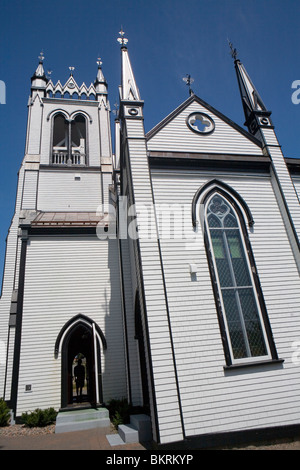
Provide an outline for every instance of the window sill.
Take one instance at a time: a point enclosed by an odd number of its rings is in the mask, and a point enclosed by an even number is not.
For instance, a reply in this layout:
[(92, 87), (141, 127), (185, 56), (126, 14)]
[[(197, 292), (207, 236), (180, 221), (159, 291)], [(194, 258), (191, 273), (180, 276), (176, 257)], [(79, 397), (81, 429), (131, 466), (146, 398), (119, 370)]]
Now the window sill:
[(252, 362), (240, 364), (236, 364), (228, 366), (224, 366), (224, 370), (227, 371), (245, 368), (263, 366), (267, 365), (271, 365), (282, 364), (284, 361), (284, 359), (267, 359), (269, 360), (262, 361)]

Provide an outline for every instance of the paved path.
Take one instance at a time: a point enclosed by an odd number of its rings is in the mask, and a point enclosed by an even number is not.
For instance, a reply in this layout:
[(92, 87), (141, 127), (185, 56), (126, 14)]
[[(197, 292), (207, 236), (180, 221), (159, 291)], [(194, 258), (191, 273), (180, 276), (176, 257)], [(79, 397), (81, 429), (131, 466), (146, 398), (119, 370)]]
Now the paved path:
[[(148, 449), (139, 443), (116, 445), (111, 445), (106, 436), (111, 434), (111, 428), (98, 428), (96, 429), (56, 434), (55, 433), (39, 435), (23, 436), (8, 436), (0, 435), (0, 451), (3, 450), (91, 450), (120, 451), (144, 451)], [(275, 442), (272, 444), (253, 445), (249, 444), (244, 447), (232, 447), (228, 449), (237, 450), (300, 450), (300, 440), (295, 439), (288, 442)], [(226, 447), (221, 448), (217, 448), (217, 450), (226, 449)]]
[(9, 437), (0, 435), (0, 451), (3, 450), (108, 450), (112, 451), (116, 450), (145, 450), (145, 447), (138, 443), (132, 444), (127, 444), (111, 446), (105, 435), (111, 434), (111, 428), (98, 428), (96, 429), (56, 434), (55, 433), (42, 435)]

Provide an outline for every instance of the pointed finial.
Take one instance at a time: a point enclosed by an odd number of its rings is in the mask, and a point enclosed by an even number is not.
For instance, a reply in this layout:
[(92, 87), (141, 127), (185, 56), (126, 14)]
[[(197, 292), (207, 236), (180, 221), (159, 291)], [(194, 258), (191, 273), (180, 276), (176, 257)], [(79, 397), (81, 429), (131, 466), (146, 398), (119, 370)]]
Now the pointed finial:
[(236, 60), (237, 60), (237, 56), (238, 54), (237, 49), (233, 47), (233, 45), (229, 40), (228, 38), (228, 43), (230, 48), (230, 52), (233, 59)]
[(193, 93), (192, 88), (191, 90), (191, 85), (194, 81), (194, 79), (188, 74), (187, 73), (186, 77), (183, 77), (183, 81), (185, 82), (188, 87), (189, 85), (189, 94), (192, 95)]
[(128, 39), (124, 37), (125, 33), (123, 30), (122, 26), (121, 28), (121, 32), (120, 30), (119, 35), (122, 37), (117, 38), (117, 40), (122, 47), (126, 47), (127, 42), (128, 44)]
[(40, 63), (44, 63), (43, 62), (45, 58), (43, 52), (44, 51), (41, 51), (39, 57), (38, 56)]
[(113, 111), (113, 115), (114, 114), (117, 116), (119, 112), (119, 105), (117, 101), (116, 102), (114, 105), (114, 109), (115, 108)]
[(73, 76), (73, 72), (75, 69), (75, 67), (71, 66), (69, 67), (70, 73), (70, 75)]
[(102, 63), (101, 59), (102, 58), (98, 57), (97, 61), (96, 64), (97, 62), (99, 69), (101, 67)]

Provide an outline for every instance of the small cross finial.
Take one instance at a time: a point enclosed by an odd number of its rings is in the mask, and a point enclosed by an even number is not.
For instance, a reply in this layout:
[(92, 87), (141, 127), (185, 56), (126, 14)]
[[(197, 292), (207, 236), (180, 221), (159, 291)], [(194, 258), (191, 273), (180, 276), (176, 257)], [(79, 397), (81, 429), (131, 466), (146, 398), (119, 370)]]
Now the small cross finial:
[(183, 81), (187, 84), (185, 85), (189, 86), (189, 93), (190, 95), (194, 93), (193, 92), (191, 88), (191, 84), (195, 81), (194, 80), (188, 73), (186, 76), (186, 77), (183, 78)]
[(70, 73), (70, 75), (73, 76), (73, 72), (75, 69), (75, 67), (71, 66), (69, 67)]
[(117, 38), (117, 40), (122, 47), (125, 47), (128, 42), (128, 39), (124, 37), (125, 31), (124, 33), (122, 26), (121, 28), (121, 32), (120, 30), (119, 35), (122, 37)]
[(98, 57), (97, 62), (98, 66), (101, 67), (102, 63), (101, 59), (102, 58)]
[(236, 60), (237, 58), (238, 52), (237, 54), (237, 49), (233, 47), (233, 45), (229, 40), (228, 38), (228, 43), (230, 48), (230, 52), (233, 59)]
[(39, 57), (38, 57), (40, 61), (40, 63), (43, 63), (44, 57), (45, 59), (43, 52), (44, 51), (41, 51)]

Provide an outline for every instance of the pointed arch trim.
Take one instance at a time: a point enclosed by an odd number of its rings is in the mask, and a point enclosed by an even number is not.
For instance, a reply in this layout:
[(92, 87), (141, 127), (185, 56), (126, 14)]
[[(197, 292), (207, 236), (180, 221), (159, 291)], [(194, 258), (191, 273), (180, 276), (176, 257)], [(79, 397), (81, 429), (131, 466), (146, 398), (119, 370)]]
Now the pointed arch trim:
[(192, 205), (192, 223), (195, 228), (197, 224), (197, 206), (198, 202), (205, 193), (205, 197), (210, 193), (216, 189), (228, 199), (229, 198), (231, 203), (236, 207), (236, 200), (243, 209), (247, 217), (248, 223), (251, 228), (254, 224), (254, 220), (251, 212), (247, 204), (240, 194), (227, 184), (223, 182), (216, 179), (214, 179), (204, 184), (198, 189), (193, 198)]
[(98, 324), (88, 317), (82, 314), (79, 314), (67, 321), (60, 331), (58, 335), (55, 343), (54, 354), (55, 359), (57, 359), (61, 342), (66, 332), (73, 326), (78, 325), (76, 324), (82, 323), (92, 329), (92, 326), (94, 322), (96, 331), (101, 339), (104, 351), (105, 350), (107, 349), (107, 344), (106, 339), (101, 329), (98, 325)]
[(46, 119), (48, 121), (58, 114), (63, 114), (65, 118), (67, 121), (71, 121), (75, 119), (76, 116), (80, 114), (83, 115), (91, 124), (93, 121), (91, 115), (87, 113), (88, 112), (82, 110), (78, 110), (74, 111), (70, 114), (66, 111), (60, 108), (57, 109), (52, 111), (48, 114)]

